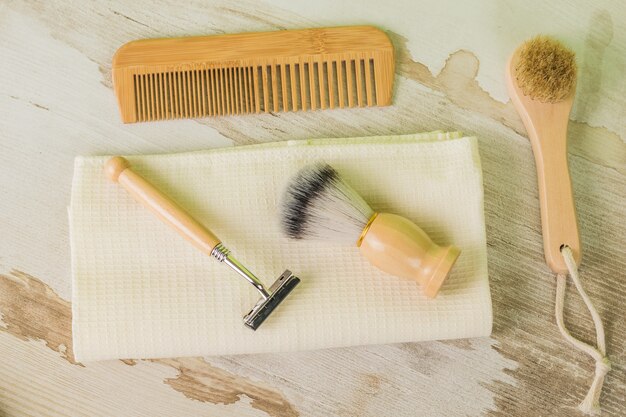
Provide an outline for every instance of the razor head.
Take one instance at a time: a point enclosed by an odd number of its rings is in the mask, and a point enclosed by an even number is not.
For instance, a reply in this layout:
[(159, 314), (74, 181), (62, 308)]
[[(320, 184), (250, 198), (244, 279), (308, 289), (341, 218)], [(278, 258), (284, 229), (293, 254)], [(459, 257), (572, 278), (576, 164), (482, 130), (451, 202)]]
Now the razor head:
[(244, 318), (244, 324), (252, 330), (256, 330), (289, 294), (300, 282), (300, 279), (292, 274), (290, 270), (285, 270), (279, 278), (272, 285), (269, 289), (270, 296), (266, 299), (261, 299)]

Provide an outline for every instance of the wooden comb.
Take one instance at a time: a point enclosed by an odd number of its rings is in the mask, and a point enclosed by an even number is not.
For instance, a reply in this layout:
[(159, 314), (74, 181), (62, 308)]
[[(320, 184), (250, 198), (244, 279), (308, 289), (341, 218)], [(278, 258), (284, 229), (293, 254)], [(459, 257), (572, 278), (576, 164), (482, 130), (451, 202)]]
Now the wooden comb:
[(118, 49), (113, 58), (112, 71), (114, 89), (118, 99), (122, 119), (124, 123), (179, 118), (317, 109), (389, 105), (391, 101), (394, 70), (393, 46), (384, 32), (371, 26), (355, 26), (212, 36), (141, 40), (129, 42)]

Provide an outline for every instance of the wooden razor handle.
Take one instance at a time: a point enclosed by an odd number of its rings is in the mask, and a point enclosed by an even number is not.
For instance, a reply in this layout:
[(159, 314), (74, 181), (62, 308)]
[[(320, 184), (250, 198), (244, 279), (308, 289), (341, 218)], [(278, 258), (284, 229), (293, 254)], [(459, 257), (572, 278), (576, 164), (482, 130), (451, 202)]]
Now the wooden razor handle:
[(132, 170), (129, 162), (123, 157), (117, 156), (108, 160), (105, 164), (105, 171), (109, 179), (120, 184), (139, 202), (149, 209), (160, 219), (167, 224), (204, 253), (210, 255), (213, 249), (221, 242), (213, 233), (193, 218), (183, 209), (167, 196), (138, 174)]

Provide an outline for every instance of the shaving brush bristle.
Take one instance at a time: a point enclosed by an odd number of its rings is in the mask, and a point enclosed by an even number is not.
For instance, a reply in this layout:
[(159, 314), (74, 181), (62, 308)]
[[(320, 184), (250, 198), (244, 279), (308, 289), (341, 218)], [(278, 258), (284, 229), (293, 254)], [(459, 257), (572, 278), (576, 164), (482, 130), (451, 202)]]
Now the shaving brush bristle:
[(538, 36), (525, 42), (519, 49), (519, 60), (515, 68), (517, 82), (524, 94), (535, 100), (552, 103), (560, 101), (568, 97), (571, 93), (576, 82), (577, 69), (574, 52), (567, 48), (559, 41), (547, 36)]
[(300, 170), (289, 183), (283, 198), (281, 210), (281, 223), (284, 233), (289, 237), (295, 239), (305, 239), (328, 240), (350, 245), (355, 245), (374, 212), (361, 196), (344, 180), (334, 168), (325, 163), (315, 163)]

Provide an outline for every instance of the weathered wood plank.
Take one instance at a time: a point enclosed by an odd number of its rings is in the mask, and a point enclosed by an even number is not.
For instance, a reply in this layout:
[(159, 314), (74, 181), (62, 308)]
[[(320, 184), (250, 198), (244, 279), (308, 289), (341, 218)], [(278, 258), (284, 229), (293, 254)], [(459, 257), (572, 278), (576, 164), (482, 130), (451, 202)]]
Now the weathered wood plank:
[[(626, 151), (623, 123), (626, 106), (623, 71), (626, 42), (626, 11), (609, 2), (584, 3), (563, 1), (510, 4), (488, 0), (454, 9), (434, 0), (398, 3), (394, 9), (384, 2), (360, 2), (347, 17), (344, 2), (322, 0), (312, 3), (272, 0), (266, 5), (228, 0), (212, 4), (168, 2), (156, 8), (140, 2), (83, 3), (14, 1), (0, 6), (0, 183), (0, 295), (0, 415), (304, 415), (372, 416), (385, 415), (574, 415), (592, 379), (593, 363), (562, 341), (553, 319), (554, 279), (543, 262), (535, 172), (530, 148), (522, 124), (505, 97), (502, 75), (505, 56), (523, 38), (548, 27), (577, 50), (580, 67), (579, 92), (570, 127), (570, 162), (585, 254), (581, 271), (582, 280), (605, 322), (609, 355), (615, 364), (606, 381), (602, 402), (605, 415), (626, 415), (626, 374), (623, 366), (626, 343), (626, 251)], [(69, 197), (73, 156), (81, 154), (172, 152), (276, 140), (414, 132), (435, 129), (461, 130), (479, 136), (484, 175), (488, 251), (494, 313), (494, 332), (491, 339), (378, 346), (286, 354), (74, 364), (71, 351), (69, 257), (66, 207)], [(135, 38), (277, 29), (368, 22), (389, 30), (397, 50), (397, 84), (393, 107), (163, 122), (125, 126), (120, 123), (110, 81), (110, 58), (118, 46)], [(567, 292), (566, 321), (575, 335), (590, 341), (591, 321), (571, 286)]]

